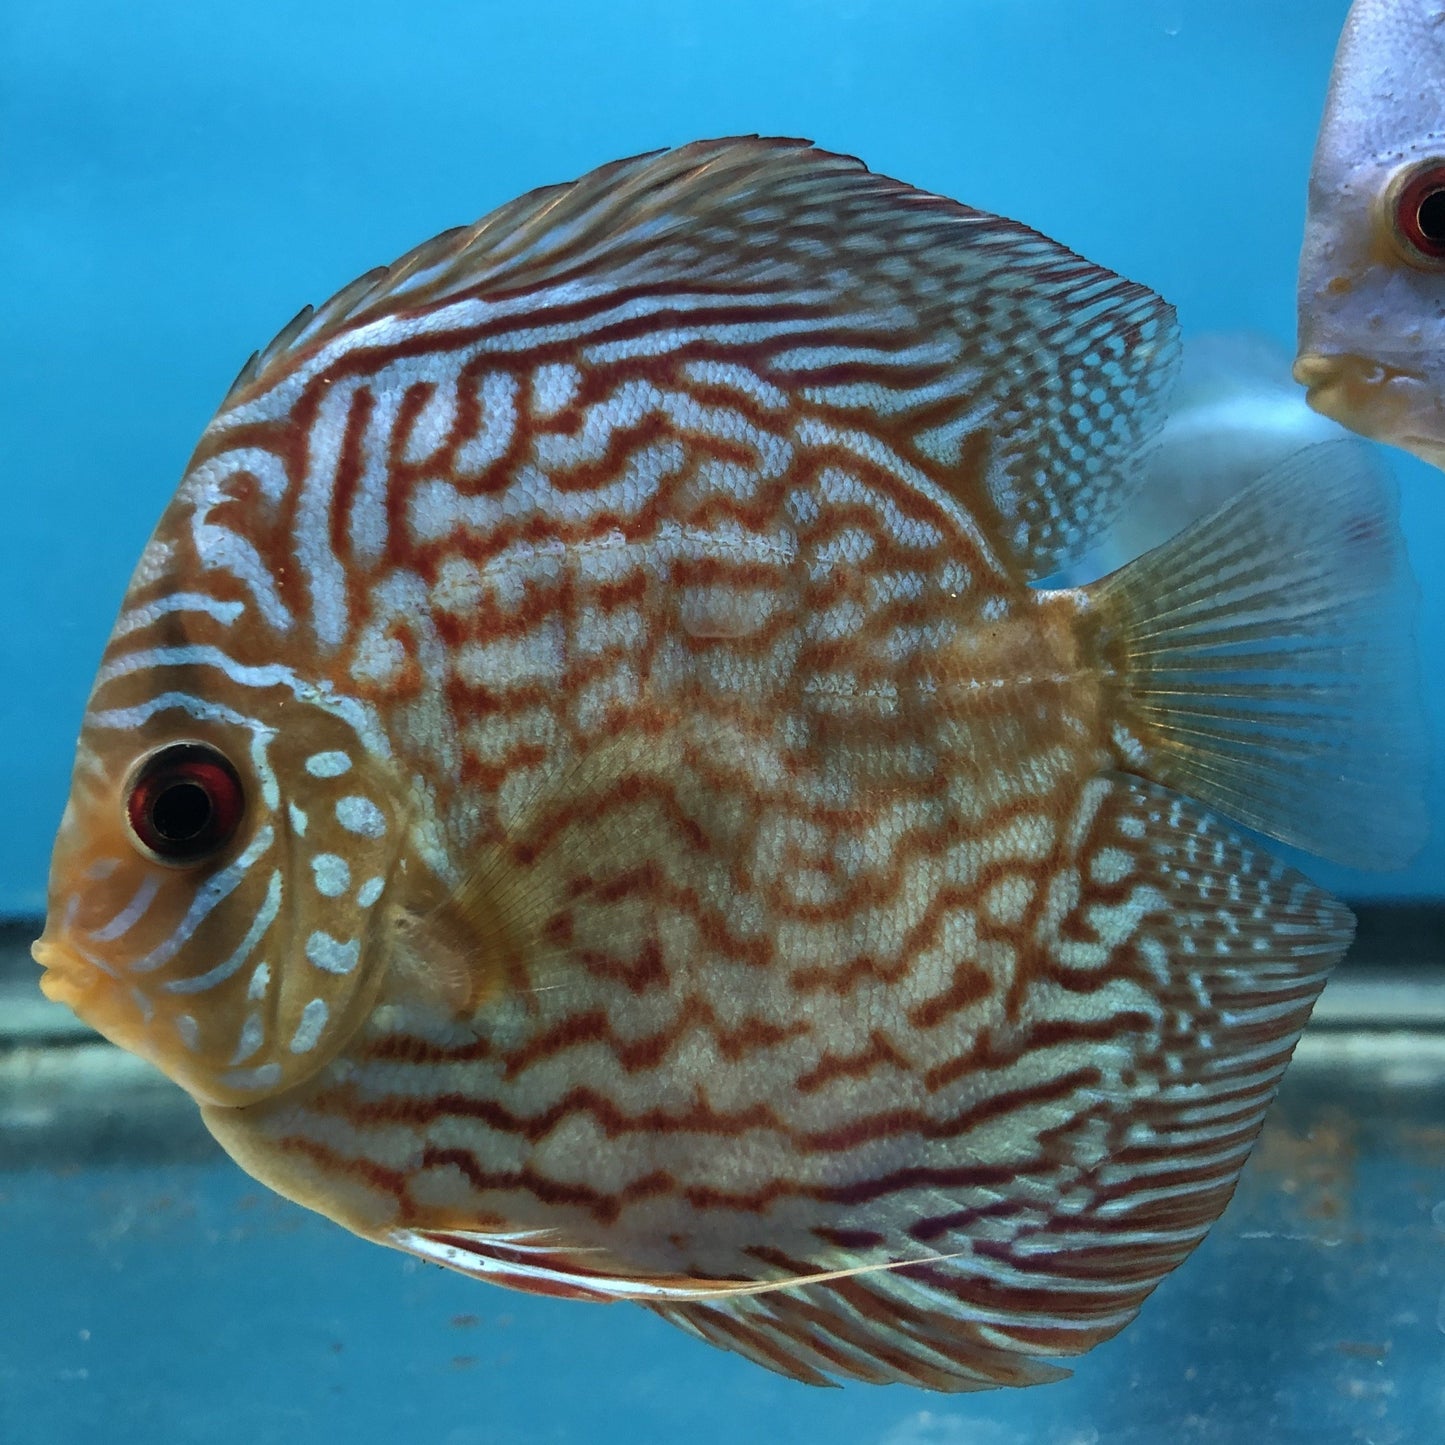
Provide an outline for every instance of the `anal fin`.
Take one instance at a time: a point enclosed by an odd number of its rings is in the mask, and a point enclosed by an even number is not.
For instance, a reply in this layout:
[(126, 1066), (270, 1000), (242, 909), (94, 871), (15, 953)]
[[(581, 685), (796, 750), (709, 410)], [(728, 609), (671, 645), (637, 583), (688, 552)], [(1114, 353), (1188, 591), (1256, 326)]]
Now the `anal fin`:
[[(1354, 923), (1345, 907), (1187, 799), (1130, 777), (1091, 783), (1076, 853), (1077, 897), (1036, 939), (1057, 985), (1028, 1005), (1033, 1028), (1059, 1046), (1072, 1022), (1080, 1029), (1075, 1062), (1090, 1048), (1101, 1062), (1092, 1121), (1082, 1112), (1079, 1129), (1060, 1130), (1041, 1153), (1065, 1156), (1020, 1177), (1014, 1209), (1004, 1188), (995, 1208), (975, 1214), (967, 1203), (940, 1219), (936, 1198), (900, 1194), (875, 1201), (876, 1215), (847, 1221), (888, 1234), (887, 1250), (896, 1260), (925, 1240), (941, 1257), (929, 1262), (758, 1295), (685, 1302), (660, 1301), (650, 1306), (692, 1333), (793, 1378), (819, 1384), (842, 1377), (957, 1391), (1045, 1382), (1066, 1373), (1051, 1361), (1083, 1353), (1127, 1325), (1158, 1282), (1191, 1252), (1227, 1204), (1301, 1030), (1330, 970), (1349, 947)], [(1117, 1035), (1105, 1041), (1094, 1033), (1103, 988), (1119, 993)], [(1052, 1184), (1055, 1197), (1041, 1213), (1038, 1193)]]
[[(525, 1292), (603, 1303), (627, 1301), (656, 1305), (761, 1295), (909, 1267), (910, 1260), (863, 1263), (836, 1269), (823, 1269), (781, 1278), (727, 1279), (678, 1274), (639, 1273), (598, 1246), (573, 1246), (555, 1230), (496, 1231), (396, 1229), (385, 1235), (386, 1244), (469, 1276)], [(921, 1249), (913, 1262), (937, 1262), (937, 1256)]]

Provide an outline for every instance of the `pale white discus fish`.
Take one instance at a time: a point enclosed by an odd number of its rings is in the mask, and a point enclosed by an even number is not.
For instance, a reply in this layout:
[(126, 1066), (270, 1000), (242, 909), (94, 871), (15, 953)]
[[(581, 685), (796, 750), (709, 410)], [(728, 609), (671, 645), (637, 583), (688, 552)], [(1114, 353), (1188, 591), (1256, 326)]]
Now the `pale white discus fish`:
[(1350, 10), (1338, 49), (1313, 164), (1298, 289), (1298, 353), (1294, 371), (1316, 409), (1367, 436), (1397, 445), (1438, 466), (1445, 465), (1445, 4), (1438, 0), (1358, 0)]

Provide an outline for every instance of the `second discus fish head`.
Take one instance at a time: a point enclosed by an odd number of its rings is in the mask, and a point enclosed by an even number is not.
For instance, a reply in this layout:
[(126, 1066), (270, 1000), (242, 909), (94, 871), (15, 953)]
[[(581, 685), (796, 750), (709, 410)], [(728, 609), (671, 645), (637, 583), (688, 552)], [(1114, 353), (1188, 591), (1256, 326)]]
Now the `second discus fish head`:
[(1307, 387), (1311, 406), (1358, 432), (1401, 447), (1437, 465), (1445, 465), (1445, 105), (1445, 6), (1434, 0), (1357, 0), (1348, 17), (1337, 54), (1312, 169), (1298, 292), (1299, 328), (1295, 378)]

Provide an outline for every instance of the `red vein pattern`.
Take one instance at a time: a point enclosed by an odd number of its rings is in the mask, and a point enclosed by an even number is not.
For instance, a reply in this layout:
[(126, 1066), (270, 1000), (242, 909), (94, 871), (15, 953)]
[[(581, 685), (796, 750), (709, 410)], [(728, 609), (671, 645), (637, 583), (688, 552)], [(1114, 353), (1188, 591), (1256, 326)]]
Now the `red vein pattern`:
[[(801, 1379), (903, 1380), (945, 1390), (1034, 1381), (1120, 1327), (1223, 1207), (1299, 1027), (1350, 930), (1344, 911), (1179, 797), (1110, 774), (1145, 748), (1114, 712), (1086, 596), (1030, 589), (1102, 528), (1170, 376), (1173, 318), (1160, 300), (1025, 230), (789, 142), (715, 142), (607, 168), (439, 238), (300, 318), (241, 373), (137, 572), (88, 713), (73, 818), (94, 820), (117, 753), (185, 732), (221, 747), (248, 779), (248, 831), (203, 875), (59, 895), (86, 955), (127, 958), (89, 1017), (193, 1088), (220, 1140), (258, 1177), (364, 1234), (504, 1283), (564, 1295), (638, 1298), (702, 1337)], [(56, 876), (131, 877), (123, 841), (92, 821), (68, 823)]]

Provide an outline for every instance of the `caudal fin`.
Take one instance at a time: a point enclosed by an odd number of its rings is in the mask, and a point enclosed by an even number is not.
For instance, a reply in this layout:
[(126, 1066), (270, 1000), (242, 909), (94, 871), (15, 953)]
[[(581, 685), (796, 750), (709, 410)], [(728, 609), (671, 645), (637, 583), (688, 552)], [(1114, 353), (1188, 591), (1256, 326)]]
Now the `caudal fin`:
[(1423, 799), (1425, 748), (1412, 636), (1414, 585), (1408, 571), (1392, 487), (1372, 461), (1351, 443), (1327, 443), (1300, 451), (1181, 534), (1087, 589), (1096, 605), (1104, 656), (1114, 667), (1116, 741), (1130, 769), (1164, 782), (1271, 836), (1348, 865), (1385, 870), (1405, 864), (1423, 842), (1428, 826)]

